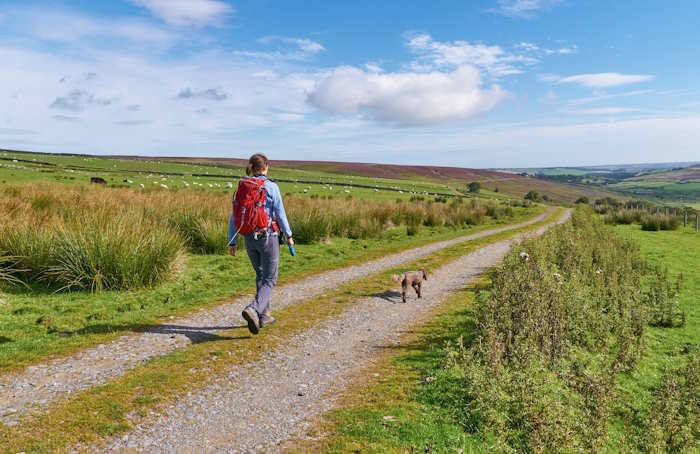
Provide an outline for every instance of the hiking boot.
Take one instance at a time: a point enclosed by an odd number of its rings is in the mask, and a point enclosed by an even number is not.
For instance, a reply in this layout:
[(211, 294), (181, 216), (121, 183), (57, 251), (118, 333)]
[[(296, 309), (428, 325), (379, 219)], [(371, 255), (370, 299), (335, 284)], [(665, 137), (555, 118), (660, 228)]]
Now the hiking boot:
[(268, 313), (262, 313), (259, 318), (259, 322), (260, 328), (273, 324), (276, 320), (273, 316)]
[(260, 322), (259, 317), (255, 309), (249, 306), (242, 311), (242, 317), (247, 321), (249, 331), (253, 334), (258, 334), (260, 326)]

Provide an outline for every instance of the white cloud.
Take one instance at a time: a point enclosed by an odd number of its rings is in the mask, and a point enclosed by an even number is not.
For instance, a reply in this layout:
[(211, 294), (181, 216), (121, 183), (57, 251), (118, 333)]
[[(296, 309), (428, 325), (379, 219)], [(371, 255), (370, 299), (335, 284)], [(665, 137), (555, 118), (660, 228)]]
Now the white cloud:
[(301, 51), (310, 54), (315, 54), (325, 50), (323, 45), (315, 41), (305, 38), (287, 37), (285, 36), (271, 35), (260, 38), (259, 41), (264, 44), (267, 44), (276, 42), (280, 42), (297, 46)]
[(622, 98), (645, 95), (649, 94), (656, 93), (656, 90), (650, 89), (644, 90), (636, 90), (617, 93), (596, 93), (592, 96), (588, 97), (575, 99), (570, 101), (569, 104), (574, 105), (580, 105), (593, 103), (604, 100), (623, 97)]
[(578, 53), (578, 47), (575, 45), (567, 47), (562, 47), (558, 49), (555, 50), (556, 53), (561, 54), (574, 54)]
[(271, 51), (235, 51), (234, 54), (243, 57), (254, 59), (274, 61), (304, 61), (325, 50), (325, 48), (321, 43), (305, 38), (301, 38), (273, 35), (263, 37), (258, 40), (261, 44), (267, 45), (280, 44), (281, 48)]
[(624, 85), (651, 81), (654, 77), (650, 75), (644, 75), (624, 74), (613, 72), (604, 73), (583, 74), (564, 77), (553, 75), (545, 75), (540, 78), (544, 81), (554, 82), (558, 84), (578, 84), (589, 88), (600, 89), (609, 88)]
[(235, 11), (228, 3), (218, 0), (130, 0), (133, 4), (146, 8), (155, 16), (163, 20), (170, 25), (181, 26), (203, 26), (220, 23), (229, 15)]
[(406, 45), (413, 53), (419, 56), (419, 60), (412, 65), (413, 69), (430, 70), (438, 68), (452, 68), (467, 65), (472, 65), (483, 69), (489, 74), (496, 77), (522, 73), (522, 65), (529, 65), (539, 62), (536, 58), (508, 53), (499, 46), (495, 45), (487, 45), (479, 43), (474, 44), (464, 41), (443, 42), (437, 41), (427, 34), (418, 34), (420, 35), (409, 36)]
[(479, 71), (473, 67), (465, 66), (460, 67), (451, 72), (405, 73), (383, 73), (369, 72), (359, 68), (346, 66), (337, 68), (318, 82), (308, 97), (309, 103), (325, 112), (333, 114), (364, 114), (378, 121), (403, 126), (414, 126), (432, 124), (467, 118), (491, 109), (506, 97), (506, 93), (497, 85), (484, 90)]
[(574, 113), (589, 115), (615, 115), (629, 113), (639, 112), (641, 109), (618, 107), (602, 107), (598, 108), (582, 109), (574, 111)]
[[(264, 65), (229, 58), (231, 54), (213, 51), (175, 59), (155, 57), (151, 54), (122, 53), (92, 50), (84, 53), (27, 50), (0, 45), (0, 60), (5, 62), (0, 75), (0, 98), (0, 102), (5, 108), (0, 116), (0, 143), (8, 147), (64, 152), (118, 153), (128, 151), (135, 154), (177, 152), (187, 154), (199, 149), (214, 153), (230, 153), (232, 140), (241, 151), (255, 148), (250, 141), (255, 129), (261, 127), (278, 127), (300, 118), (311, 109), (306, 103), (306, 93), (313, 88), (315, 74), (281, 71), (279, 77), (268, 79), (254, 76), (270, 69)], [(42, 134), (8, 136), (6, 130), (25, 129), (30, 126)], [(80, 76), (91, 72), (100, 75), (87, 82)], [(299, 115), (277, 115), (276, 112), (293, 112)], [(126, 126), (133, 126), (128, 135), (123, 133)], [(186, 102), (177, 99), (178, 94), (188, 98)], [(60, 82), (66, 75), (68, 82)], [(203, 108), (210, 112), (203, 116)]]
[(498, 0), (498, 6), (489, 10), (489, 11), (513, 18), (521, 18), (530, 19), (536, 16), (540, 11), (546, 11), (559, 4), (563, 3), (563, 0)]
[(520, 42), (514, 46), (514, 48), (524, 50), (524, 51), (535, 52), (539, 50), (540, 48), (536, 45), (532, 43), (528, 42)]
[(28, 33), (39, 40), (70, 44), (75, 43), (80, 44), (84, 41), (97, 39), (118, 41), (122, 44), (126, 42), (164, 46), (170, 45), (177, 39), (177, 35), (171, 32), (143, 21), (129, 18), (113, 18), (109, 19), (89, 16), (75, 12), (55, 10), (17, 10), (13, 14), (17, 20), (10, 26), (21, 24), (21, 30), (17, 30), (17, 33)]

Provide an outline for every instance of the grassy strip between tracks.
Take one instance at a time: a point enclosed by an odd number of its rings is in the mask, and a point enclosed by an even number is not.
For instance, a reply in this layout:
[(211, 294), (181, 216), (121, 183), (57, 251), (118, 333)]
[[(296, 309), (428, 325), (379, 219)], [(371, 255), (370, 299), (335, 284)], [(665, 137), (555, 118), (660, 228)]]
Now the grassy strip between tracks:
[[(23, 417), (16, 426), (0, 426), (0, 444), (5, 452), (40, 452), (60, 450), (75, 444), (97, 442), (105, 437), (125, 433), (135, 424), (184, 394), (200, 387), (233, 366), (253, 361), (264, 352), (275, 349), (280, 343), (313, 326), (339, 314), (358, 299), (386, 288), (389, 276), (398, 269), (389, 269), (363, 279), (361, 285), (356, 282), (350, 283), (321, 297), (311, 299), (285, 308), (277, 312), (278, 323), (254, 338), (243, 328), (223, 332), (214, 340), (193, 345), (154, 359), (103, 385), (79, 393), (68, 399), (57, 402), (37, 415)], [(540, 222), (457, 245), (444, 249), (416, 262), (403, 265), (401, 269), (423, 267), (434, 269), (484, 245), (509, 238), (519, 233), (533, 230), (557, 219), (563, 212), (559, 208)]]

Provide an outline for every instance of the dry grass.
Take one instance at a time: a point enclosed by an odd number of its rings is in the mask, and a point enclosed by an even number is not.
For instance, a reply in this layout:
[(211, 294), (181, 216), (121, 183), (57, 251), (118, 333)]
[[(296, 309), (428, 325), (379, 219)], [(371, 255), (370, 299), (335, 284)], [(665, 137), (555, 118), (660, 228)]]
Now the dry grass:
[[(26, 284), (57, 290), (78, 290), (130, 289), (155, 285), (169, 278), (183, 250), (201, 254), (225, 253), (231, 202), (230, 195), (193, 190), (171, 191), (76, 186), (68, 187), (52, 184), (30, 184), (6, 187), (0, 205), (0, 284), (15, 284), (20, 281)], [(298, 243), (316, 243), (329, 238), (350, 238), (355, 239), (378, 238), (388, 229), (404, 225), (409, 234), (415, 234), (422, 226), (435, 227), (447, 226), (457, 228), (467, 225), (483, 224), (487, 216), (496, 219), (513, 215), (512, 208), (491, 202), (484, 204), (473, 200), (465, 204), (458, 199), (449, 203), (428, 201), (400, 202), (381, 202), (368, 200), (303, 198), (288, 197), (284, 203)]]

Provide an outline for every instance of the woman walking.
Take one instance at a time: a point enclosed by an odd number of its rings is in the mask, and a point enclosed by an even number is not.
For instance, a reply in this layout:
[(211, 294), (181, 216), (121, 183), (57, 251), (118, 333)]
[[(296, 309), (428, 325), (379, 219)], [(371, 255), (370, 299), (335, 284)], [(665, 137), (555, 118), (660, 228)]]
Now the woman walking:
[(237, 240), (240, 235), (244, 236), (246, 251), (256, 274), (256, 293), (254, 301), (242, 311), (242, 315), (246, 322), (251, 333), (257, 334), (262, 327), (272, 324), (275, 320), (270, 313), (270, 299), (277, 281), (279, 260), (279, 235), (284, 234), (290, 247), (294, 243), (278, 185), (267, 177), (269, 162), (264, 154), (255, 154), (250, 157), (246, 171), (248, 177), (240, 180), (233, 204), (233, 212), (230, 219), (228, 236), (229, 240), (229, 255), (236, 256)]

